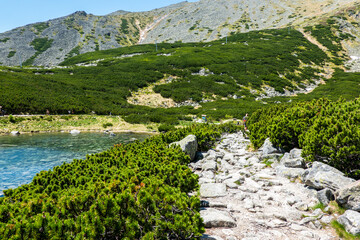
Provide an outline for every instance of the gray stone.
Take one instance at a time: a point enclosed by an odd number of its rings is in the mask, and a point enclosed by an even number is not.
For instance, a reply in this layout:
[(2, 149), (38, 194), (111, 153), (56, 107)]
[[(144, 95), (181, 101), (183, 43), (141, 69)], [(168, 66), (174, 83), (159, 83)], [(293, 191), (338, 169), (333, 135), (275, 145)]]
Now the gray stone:
[(229, 153), (226, 153), (223, 158), (223, 160), (228, 161), (234, 160), (232, 159), (234, 158), (233, 154)]
[(345, 227), (346, 231), (354, 235), (359, 234), (360, 234), (360, 213), (352, 210), (347, 210), (346, 212), (337, 219), (337, 221)]
[(345, 186), (336, 192), (336, 201), (341, 205), (349, 209), (360, 212), (360, 180)]
[(291, 224), (290, 228), (295, 231), (301, 231), (305, 229), (303, 226), (293, 223), (294, 224)]
[(302, 149), (299, 149), (295, 148), (291, 150), (289, 156), (290, 154), (290, 157), (291, 159), (302, 158), (301, 153), (302, 155)]
[(222, 182), (224, 183), (230, 188), (238, 188), (241, 183), (243, 183), (243, 178), (242, 180), (239, 176), (239, 178), (231, 178), (224, 181)]
[(225, 173), (221, 173), (215, 176), (216, 182), (221, 183), (226, 180), (229, 179), (233, 178), (232, 177), (231, 175), (223, 174)]
[(322, 218), (322, 217), (324, 214), (320, 208), (318, 208), (314, 210), (311, 214), (312, 217), (316, 217), (318, 219)]
[(235, 220), (231, 217), (229, 213), (225, 211), (221, 211), (216, 209), (210, 208), (203, 210), (200, 211), (200, 214), (204, 221), (205, 228), (229, 227), (232, 228), (237, 226)]
[(265, 159), (269, 161), (276, 162), (280, 162), (278, 161), (282, 158), (283, 154), (279, 153), (273, 153), (271, 154), (264, 154), (261, 156), (261, 160), (265, 160)]
[(306, 217), (302, 219), (299, 224), (301, 225), (308, 224), (309, 223), (318, 220), (314, 217)]
[(255, 207), (254, 203), (252, 199), (246, 198), (244, 201), (244, 208), (249, 209), (251, 209)]
[(333, 192), (330, 189), (326, 188), (322, 190), (317, 192), (317, 197), (320, 202), (326, 205), (328, 205), (330, 201), (333, 201), (335, 199), (334, 196)]
[(306, 170), (302, 176), (303, 180), (305, 184), (319, 190), (326, 188), (328, 188), (335, 191), (355, 181), (354, 179), (349, 178), (345, 177), (343, 173), (336, 169), (326, 164), (319, 162), (314, 162), (312, 167)]
[(301, 168), (288, 168), (284, 166), (280, 165), (276, 167), (276, 173), (280, 176), (292, 179), (295, 179), (300, 177), (304, 174), (305, 170)]
[(205, 171), (201, 173), (201, 176), (204, 178), (210, 179), (214, 179), (215, 177), (215, 175), (213, 171)]
[(260, 160), (257, 156), (253, 156), (248, 159), (247, 160), (248, 164), (253, 164), (261, 162), (260, 161)]
[(280, 153), (280, 151), (276, 148), (274, 147), (272, 143), (271, 143), (269, 138), (267, 138), (264, 143), (263, 145), (259, 150), (263, 151), (262, 152), (262, 155), (267, 155), (275, 153)]
[(216, 197), (226, 196), (226, 185), (223, 183), (205, 183), (200, 186), (200, 196), (203, 197), (211, 198)]
[(302, 202), (299, 202), (295, 204), (294, 207), (299, 210), (302, 211), (307, 211), (308, 209), (308, 205), (306, 203)]
[(180, 147), (185, 154), (189, 155), (191, 160), (194, 160), (195, 158), (196, 153), (197, 149), (197, 140), (195, 135), (188, 135), (188, 136), (181, 140), (180, 141), (171, 143), (170, 146), (176, 145), (180, 146)]
[(206, 158), (208, 160), (216, 160), (216, 152), (213, 150), (209, 150), (208, 152), (204, 154), (204, 158)]
[(207, 183), (214, 183), (217, 182), (213, 179), (212, 179), (201, 177), (198, 181), (200, 185)]
[(236, 193), (233, 198), (236, 199), (240, 200), (241, 201), (245, 199), (245, 198), (249, 198), (250, 197), (249, 194), (245, 194), (244, 192), (238, 192), (240, 193)]
[(199, 239), (204, 240), (222, 240), (224, 239), (218, 236), (213, 236), (205, 234)]
[(305, 162), (303, 158), (290, 159), (282, 158), (280, 162), (280, 163), (286, 167), (291, 168), (305, 168)]
[(288, 225), (287, 223), (279, 219), (274, 219), (270, 221), (265, 223), (268, 226), (266, 227), (273, 228), (277, 228), (284, 227)]
[(210, 160), (212, 161), (205, 161), (205, 162), (202, 166), (202, 170), (205, 171), (216, 171), (217, 169), (217, 165), (216, 161)]
[(325, 215), (327, 216), (323, 216), (321, 219), (321, 221), (325, 223), (326, 224), (330, 224), (331, 222), (334, 218), (335, 217), (331, 216)]
[(297, 201), (299, 200), (294, 197), (289, 197), (291, 198), (287, 198), (286, 201), (288, 205), (292, 206), (296, 203), (299, 202)]
[(227, 235), (226, 240), (239, 240), (234, 236), (228, 236)]
[(227, 204), (220, 202), (214, 202), (210, 201), (209, 203), (209, 207), (216, 208), (227, 208)]

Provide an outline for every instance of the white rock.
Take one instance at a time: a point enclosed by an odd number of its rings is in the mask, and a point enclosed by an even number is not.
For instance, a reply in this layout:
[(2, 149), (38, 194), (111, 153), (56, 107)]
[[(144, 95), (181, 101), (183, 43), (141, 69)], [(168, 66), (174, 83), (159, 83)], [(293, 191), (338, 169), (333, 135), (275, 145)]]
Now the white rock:
[(80, 134), (80, 131), (78, 130), (72, 130), (71, 129), (70, 134), (77, 135), (75, 134)]
[(332, 216), (330, 216), (326, 215), (328, 216), (323, 216), (321, 219), (321, 221), (327, 224), (330, 224), (333, 219), (334, 221), (334, 217)]
[(211, 160), (209, 161), (205, 161), (205, 163), (203, 163), (202, 168), (203, 171), (216, 171), (217, 169), (217, 165), (216, 161)]
[(229, 213), (225, 211), (220, 211), (212, 208), (208, 208), (200, 211), (200, 214), (204, 221), (205, 228), (229, 227), (231, 228), (236, 227), (236, 223), (234, 219), (231, 217)]
[(347, 210), (346, 212), (337, 219), (339, 223), (345, 226), (346, 231), (354, 235), (359, 234), (360, 234), (360, 213), (352, 210)]
[(214, 172), (210, 171), (203, 171), (201, 176), (204, 178), (210, 179), (214, 179), (215, 177), (215, 176)]
[(207, 197), (209, 198), (226, 196), (226, 185), (222, 183), (205, 183), (200, 186), (200, 196), (203, 197)]

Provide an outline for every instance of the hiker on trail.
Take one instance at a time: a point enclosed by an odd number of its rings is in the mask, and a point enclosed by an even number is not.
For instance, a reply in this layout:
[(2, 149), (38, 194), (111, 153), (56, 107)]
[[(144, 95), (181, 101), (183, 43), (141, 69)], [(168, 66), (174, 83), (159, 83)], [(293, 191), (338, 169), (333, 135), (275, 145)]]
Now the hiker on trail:
[(244, 129), (247, 130), (246, 122), (248, 118), (248, 113), (246, 113), (246, 114), (243, 118)]

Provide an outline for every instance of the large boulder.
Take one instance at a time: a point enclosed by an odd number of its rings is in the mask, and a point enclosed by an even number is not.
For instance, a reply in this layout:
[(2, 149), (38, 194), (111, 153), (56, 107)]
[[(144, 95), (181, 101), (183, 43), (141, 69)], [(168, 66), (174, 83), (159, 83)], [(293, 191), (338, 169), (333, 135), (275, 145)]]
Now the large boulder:
[(189, 155), (191, 160), (194, 160), (197, 150), (197, 145), (198, 147), (196, 136), (194, 135), (188, 135), (188, 136), (181, 140), (180, 141), (171, 143), (170, 146), (176, 145), (180, 146), (180, 147), (185, 154)]
[(359, 180), (344, 187), (340, 189), (335, 193), (336, 197), (336, 201), (341, 205), (348, 209), (349, 209), (360, 212), (360, 180)]
[(206, 208), (208, 209), (201, 210), (200, 213), (201, 217), (203, 218), (205, 227), (208, 228), (231, 227), (229, 228), (235, 227), (237, 226), (235, 220), (231, 217), (229, 213), (225, 211), (221, 211), (216, 209), (210, 208)]
[(262, 147), (258, 149), (262, 151), (262, 155), (267, 155), (276, 153), (280, 153), (280, 151), (276, 148), (274, 147), (269, 138), (267, 138), (264, 143)]
[(304, 174), (302, 175), (303, 181), (305, 184), (319, 190), (326, 188), (328, 188), (331, 190), (336, 191), (340, 189), (344, 186), (348, 185), (354, 182), (355, 180), (344, 176), (344, 174), (338, 170), (326, 164), (319, 162), (314, 162), (311, 168), (305, 170)]
[(347, 210), (346, 212), (337, 219), (337, 221), (345, 227), (346, 231), (354, 235), (360, 234), (360, 213), (352, 210)]

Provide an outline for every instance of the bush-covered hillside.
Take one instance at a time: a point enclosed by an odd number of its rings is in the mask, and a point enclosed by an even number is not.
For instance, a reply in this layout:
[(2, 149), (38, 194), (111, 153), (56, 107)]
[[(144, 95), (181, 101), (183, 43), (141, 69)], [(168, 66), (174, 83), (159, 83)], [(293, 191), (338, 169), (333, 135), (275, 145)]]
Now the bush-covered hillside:
[(332, 101), (325, 99), (321, 99), (289, 105), (277, 105), (259, 110), (251, 115), (249, 122), (250, 138), (255, 147), (260, 147), (266, 138), (270, 137), (271, 142), (277, 146), (287, 151), (295, 147), (302, 148), (305, 159), (309, 161), (322, 161), (342, 171), (350, 176), (360, 179), (360, 98), (351, 101), (347, 101), (343, 99), (336, 101)]
[[(93, 111), (99, 114), (107, 114), (111, 113), (126, 116), (126, 120), (132, 122), (176, 122), (187, 114), (209, 114), (217, 118), (229, 115), (240, 117), (245, 113), (262, 106), (258, 103), (254, 103), (254, 96), (250, 93), (250, 89), (259, 89), (263, 84), (272, 86), (281, 93), (285, 89), (291, 90), (302, 86), (305, 81), (310, 82), (317, 78), (322, 66), (328, 59), (325, 53), (305, 39), (299, 31), (285, 29), (278, 29), (237, 34), (227, 38), (229, 43), (225, 44), (225, 39), (208, 43), (191, 43), (159, 44), (157, 53), (154, 45), (142, 45), (111, 50), (94, 52), (78, 56), (65, 61), (63, 65), (69, 67), (61, 69), (2, 68), (0, 74), (0, 101), (8, 113), (45, 113), (47, 108), (52, 113), (66, 113), (70, 110), (76, 113), (89, 113)], [(130, 96), (131, 92), (170, 76), (174, 77), (173, 81), (164, 85), (159, 85), (154, 89), (165, 97), (171, 98), (179, 102), (190, 99), (197, 101), (208, 99), (216, 102), (202, 103), (204, 108), (196, 110), (191, 107), (187, 107), (172, 109), (154, 109), (129, 104), (126, 99)], [(96, 66), (85, 67), (73, 66), (78, 63), (90, 63), (97, 60)], [(234, 100), (228, 107), (224, 107), (225, 100), (235, 96), (243, 98)], [(196, 75), (201, 69), (205, 69), (205, 76)], [(204, 112), (210, 109), (210, 113)], [(212, 109), (222, 109), (218, 111)]]
[(204, 230), (202, 221), (199, 214), (200, 202), (198, 196), (188, 195), (198, 188), (198, 178), (187, 166), (190, 160), (179, 148), (168, 147), (169, 143), (179, 140), (191, 133), (197, 135), (199, 150), (207, 150), (220, 135), (224, 131), (233, 132), (237, 128), (232, 125), (213, 126), (201, 125), (178, 130), (153, 137), (142, 142), (137, 142), (126, 145), (117, 145), (105, 152), (93, 155), (88, 155), (85, 160), (75, 160), (71, 163), (58, 166), (48, 171), (43, 171), (36, 175), (31, 183), (18, 188), (5, 191), (5, 197), (0, 198), (0, 233), (1, 239), (174, 239), (193, 239), (200, 236)]

